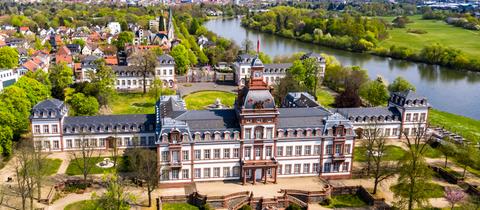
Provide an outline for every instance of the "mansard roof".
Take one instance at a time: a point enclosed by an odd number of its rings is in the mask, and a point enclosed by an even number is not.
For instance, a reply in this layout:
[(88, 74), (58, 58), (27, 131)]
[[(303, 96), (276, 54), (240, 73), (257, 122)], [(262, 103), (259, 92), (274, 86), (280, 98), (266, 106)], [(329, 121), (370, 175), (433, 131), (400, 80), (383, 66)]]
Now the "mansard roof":
[(396, 92), (393, 93), (393, 94), (403, 98), (406, 100), (417, 100), (428, 99), (424, 96), (420, 95), (414, 91), (410, 90), (406, 90), (408, 91)]
[(289, 68), (294, 64), (290, 63), (272, 63), (270, 64), (264, 64), (265, 71), (270, 71), (276, 69), (287, 69)]
[(157, 60), (158, 60), (160, 64), (175, 64), (175, 61), (173, 57), (168, 54), (163, 54), (159, 56), (158, 55)]
[(94, 127), (95, 130), (99, 127), (103, 127), (112, 126), (112, 130), (115, 125), (124, 126), (142, 126), (140, 125), (146, 126), (155, 124), (155, 114), (130, 114), (128, 115), (107, 115), (87, 116), (83, 116), (65, 117), (64, 124), (64, 128), (86, 127), (84, 126), (90, 127)]
[(143, 70), (140, 68), (142, 67), (135, 66), (131, 65), (133, 66), (126, 66), (116, 65), (112, 65), (111, 67), (113, 71), (117, 73), (120, 72), (135, 72)]
[(240, 129), (235, 109), (219, 109), (217, 110), (197, 110), (183, 111), (185, 112), (174, 119), (177, 120), (185, 121), (192, 132), (199, 131), (214, 131), (219, 130), (217, 131), (224, 130), (238, 130)]
[(252, 60), (257, 56), (253, 55), (250, 54), (245, 53), (243, 53), (245, 54), (239, 54), (237, 57), (237, 62), (244, 64), (251, 64)]
[(332, 114), (328, 111), (319, 107), (308, 107), (304, 108), (278, 108), (279, 114), (279, 129), (298, 128), (303, 128), (301, 127), (310, 128), (323, 128), (324, 124), (324, 118)]
[(34, 111), (36, 109), (61, 109), (64, 104), (64, 102), (54, 98), (52, 98), (40, 102), (33, 107)]
[(347, 108), (341, 108), (333, 109), (337, 112), (341, 114), (347, 118), (354, 117), (354, 118), (359, 117), (378, 117), (382, 116), (385, 117), (389, 116), (392, 117), (396, 116), (400, 117), (400, 113), (398, 109), (390, 106), (391, 107), (367, 107)]
[(273, 97), (269, 90), (249, 90), (246, 95), (244, 101), (243, 108), (247, 109), (264, 108), (275, 108), (275, 102)]
[(310, 52), (305, 54), (301, 57), (301, 59), (314, 58), (318, 61), (321, 62), (325, 62), (325, 58), (320, 54), (314, 52)]
[(290, 92), (286, 95), (285, 100), (286, 100), (290, 103), (296, 107), (316, 107), (320, 106), (316, 101), (314, 97), (308, 93), (306, 92)]

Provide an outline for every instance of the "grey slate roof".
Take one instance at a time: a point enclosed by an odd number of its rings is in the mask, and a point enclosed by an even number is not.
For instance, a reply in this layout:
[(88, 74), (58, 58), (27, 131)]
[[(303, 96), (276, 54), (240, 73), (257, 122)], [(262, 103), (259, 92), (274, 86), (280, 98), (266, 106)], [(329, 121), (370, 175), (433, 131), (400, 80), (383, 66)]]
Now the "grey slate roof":
[(289, 101), (289, 106), (302, 107), (318, 107), (319, 105), (315, 100), (315, 99), (313, 96), (306, 92), (290, 92), (286, 95), (285, 99), (288, 103)]
[(126, 66), (112, 65), (111, 67), (113, 71), (117, 73), (118, 72), (134, 72), (141, 71), (141, 68), (137, 66)]
[(119, 125), (147, 125), (155, 123), (155, 114), (131, 114), (129, 115), (109, 115), (87, 116), (73, 116), (65, 117), (64, 124), (65, 127), (86, 126), (94, 125), (95, 126), (101, 126), (99, 125), (105, 126), (112, 125), (110, 126)]
[(289, 68), (294, 64), (290, 63), (273, 63), (269, 64), (264, 64), (265, 70), (276, 69), (287, 69)]
[(157, 57), (158, 62), (162, 65), (163, 64), (173, 64), (171, 65), (175, 64), (174, 58), (168, 54), (164, 54)]
[(191, 132), (200, 131), (214, 131), (219, 130), (217, 131), (232, 130), (240, 130), (238, 120), (236, 116), (236, 111), (233, 109), (220, 109), (218, 110), (196, 110), (184, 111), (182, 114), (175, 118), (175, 120), (179, 120), (184, 121), (188, 124)]
[(273, 97), (269, 91), (270, 90), (249, 90), (246, 96), (245, 95), (244, 103), (243, 107), (247, 109), (253, 109), (256, 107), (256, 103), (260, 105), (264, 108), (275, 108), (275, 102)]
[(359, 107), (357, 108), (341, 108), (333, 109), (333, 111), (335, 111), (341, 114), (348, 119), (348, 118), (352, 117), (356, 118), (357, 117), (377, 117), (381, 116), (385, 117), (390, 116), (400, 116), (400, 113), (397, 108), (393, 107)]
[(284, 129), (293, 128), (291, 129), (304, 127), (305, 128), (323, 128), (324, 124), (323, 119), (328, 116), (332, 114), (326, 110), (319, 108), (310, 107), (308, 108), (278, 108), (279, 114), (279, 128)]
[(244, 53), (245, 54), (241, 54), (237, 56), (237, 62), (244, 64), (251, 64), (252, 61), (255, 57), (255, 55), (252, 55)]
[(33, 109), (57, 109), (61, 108), (64, 104), (64, 102), (54, 98), (52, 98), (40, 102), (33, 107)]
[(419, 100), (426, 99), (426, 97), (418, 94), (414, 91), (408, 90), (407, 91), (399, 92), (392, 93), (399, 96), (405, 98), (405, 100)]

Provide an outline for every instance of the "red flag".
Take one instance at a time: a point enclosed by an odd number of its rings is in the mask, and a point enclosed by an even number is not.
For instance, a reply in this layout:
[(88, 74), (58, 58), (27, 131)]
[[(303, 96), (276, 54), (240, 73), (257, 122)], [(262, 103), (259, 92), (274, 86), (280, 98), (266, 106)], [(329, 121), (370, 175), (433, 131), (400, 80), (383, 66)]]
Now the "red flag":
[(260, 41), (261, 40), (257, 39), (257, 53), (261, 52), (260, 51)]

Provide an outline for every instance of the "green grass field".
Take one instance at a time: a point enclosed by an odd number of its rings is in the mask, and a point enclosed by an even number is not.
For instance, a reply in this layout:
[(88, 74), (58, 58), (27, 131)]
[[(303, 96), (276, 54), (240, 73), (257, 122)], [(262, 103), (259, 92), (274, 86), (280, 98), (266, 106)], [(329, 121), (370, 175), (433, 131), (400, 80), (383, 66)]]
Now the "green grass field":
[(330, 108), (334, 105), (335, 99), (331, 92), (322, 88), (318, 88), (317, 93), (317, 102), (321, 103), (319, 104), (325, 107)]
[[(405, 152), (401, 147), (391, 145), (387, 145), (389, 146), (386, 146), (386, 150), (384, 156), (385, 154), (385, 159), (383, 160), (399, 160), (404, 156)], [(365, 147), (359, 146), (361, 147), (355, 147), (354, 154), (354, 160), (356, 161), (363, 162), (367, 161), (367, 152)]]
[(119, 93), (114, 99), (111, 104), (110, 107), (112, 111), (112, 114), (149, 114), (154, 113), (155, 108), (155, 100), (147, 94), (143, 95), (140, 93)]
[[(394, 28), (393, 30), (389, 30), (390, 37), (387, 39), (380, 42), (379, 45), (388, 48), (392, 45), (402, 46), (419, 50), (427, 45), (438, 43), (444, 46), (460, 49), (472, 58), (480, 56), (480, 31), (476, 31), (468, 30), (450, 25), (440, 20), (422, 20), (420, 15), (407, 17), (414, 22), (409, 24), (404, 28)], [(428, 32), (425, 34), (408, 33), (407, 29), (420, 29)], [(381, 17), (390, 22), (396, 17)]]
[[(74, 175), (81, 175), (83, 174), (80, 168), (75, 164), (73, 160), (72, 160), (68, 166), (66, 172), (66, 174), (71, 176)], [(116, 169), (114, 167), (110, 168), (102, 168), (95, 165), (90, 171), (90, 174), (100, 174), (112, 172)], [(123, 157), (118, 157), (118, 165), (119, 171), (126, 171), (126, 168), (125, 163)], [(107, 157), (91, 157), (93, 158), (88, 158), (89, 162), (95, 164), (101, 161)], [(112, 160), (111, 156), (110, 158), (109, 156), (110, 160)], [(79, 162), (82, 163), (82, 161)]]
[(166, 203), (162, 204), (162, 209), (165, 210), (198, 210), (199, 208), (195, 206), (185, 203)]
[(367, 202), (366, 204), (358, 195), (341, 195), (337, 196), (332, 196), (331, 201), (332, 201), (330, 205), (324, 207), (331, 208), (349, 208), (362, 207), (367, 206)]
[(475, 142), (480, 141), (480, 120), (477, 120), (470, 118), (454, 114), (433, 109), (431, 109), (429, 113), (429, 123), (433, 126), (443, 127), (448, 130), (459, 134), (466, 138)]
[(228, 92), (216, 91), (201, 91), (199, 92), (192, 93), (190, 94), (185, 96), (184, 98), (188, 110), (203, 110), (209, 105), (213, 104), (217, 98), (219, 98), (222, 104), (232, 108), (236, 97), (236, 94)]
[(47, 159), (45, 160), (47, 167), (45, 170), (45, 175), (49, 176), (50, 175), (56, 174), (62, 162), (62, 160), (60, 159)]
[(96, 209), (95, 206), (95, 202), (92, 200), (83, 200), (85, 201), (80, 201), (69, 204), (63, 209), (65, 210), (92, 210)]
[[(424, 193), (426, 193), (426, 197), (429, 198), (439, 198), (444, 197), (444, 187), (438, 184), (430, 182), (431, 183), (426, 183)], [(396, 185), (393, 185), (389, 188), (393, 191), (395, 188), (399, 187), (399, 184), (394, 184)]]

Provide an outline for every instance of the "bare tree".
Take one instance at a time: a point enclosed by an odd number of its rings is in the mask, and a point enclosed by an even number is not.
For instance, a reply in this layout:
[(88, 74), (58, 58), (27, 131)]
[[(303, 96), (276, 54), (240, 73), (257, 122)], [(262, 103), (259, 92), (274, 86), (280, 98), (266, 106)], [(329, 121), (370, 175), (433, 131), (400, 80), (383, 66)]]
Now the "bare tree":
[(49, 153), (43, 151), (42, 143), (38, 145), (32, 147), (32, 162), (34, 181), (36, 185), (37, 191), (37, 198), (41, 200), (41, 189), (44, 181), (47, 175), (47, 168), (49, 168), (49, 161), (47, 161)]
[(425, 204), (428, 203), (428, 195), (429, 187), (428, 183), (431, 178), (431, 172), (425, 160), (424, 155), (428, 148), (427, 141), (431, 138), (427, 132), (427, 126), (422, 123), (418, 123), (413, 130), (413, 135), (409, 135), (402, 131), (402, 134), (406, 140), (407, 151), (405, 157), (400, 161), (399, 168), (399, 177), (397, 183), (398, 183), (393, 189), (395, 196), (399, 197), (398, 205), (404, 207), (405, 205), (407, 209), (412, 210), (416, 206), (420, 208)]
[(15, 174), (17, 181), (17, 185), (15, 189), (16, 193), (21, 198), (22, 208), (23, 210), (27, 209), (27, 199), (31, 200), (30, 201), (30, 209), (33, 209), (33, 200), (34, 200), (33, 196), (35, 188), (34, 170), (33, 163), (34, 158), (33, 157), (33, 150), (34, 152), (33, 146), (25, 141), (22, 141), (19, 146), (15, 160)]
[(148, 206), (150, 207), (152, 202), (151, 193), (158, 187), (159, 177), (159, 170), (157, 166), (158, 161), (156, 152), (148, 149), (133, 148), (127, 155), (130, 162), (130, 166), (136, 178), (141, 179), (144, 183), (144, 187), (145, 185), (148, 195)]
[(143, 78), (143, 94), (147, 93), (146, 88), (146, 81), (147, 76), (152, 75), (154, 75), (155, 71), (155, 68), (157, 64), (157, 59), (155, 53), (149, 50), (145, 50), (141, 51), (138, 51), (133, 54), (131, 59), (133, 64), (139, 68), (139, 72), (140, 72)]
[(95, 145), (94, 145), (90, 142), (89, 141), (87, 133), (84, 132), (80, 135), (82, 136), (80, 142), (78, 146), (79, 151), (74, 151), (70, 153), (70, 160), (71, 164), (80, 170), (82, 173), (84, 181), (85, 182), (87, 181), (87, 177), (90, 173), (92, 168), (95, 167), (95, 159), (99, 159), (100, 155), (101, 155), (100, 151), (96, 152), (96, 150)]

